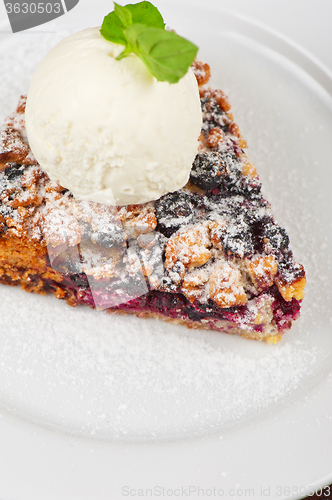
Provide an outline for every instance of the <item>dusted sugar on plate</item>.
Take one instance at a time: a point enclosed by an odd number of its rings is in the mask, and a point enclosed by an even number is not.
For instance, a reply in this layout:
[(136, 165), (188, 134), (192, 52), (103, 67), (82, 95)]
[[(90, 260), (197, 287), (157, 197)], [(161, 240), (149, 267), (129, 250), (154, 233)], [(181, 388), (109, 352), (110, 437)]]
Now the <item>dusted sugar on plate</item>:
[[(52, 103), (46, 91), (43, 68), (37, 70), (28, 96), (27, 135), (25, 125), (26, 98), (22, 97), (15, 113), (6, 121), (1, 133), (0, 158), (0, 283), (18, 285), (28, 291), (43, 293), (50, 292), (72, 305), (85, 304), (114, 313), (131, 313), (144, 318), (153, 317), (184, 324), (192, 328), (213, 329), (275, 344), (299, 315), (306, 281), (303, 267), (294, 260), (286, 231), (275, 221), (269, 204), (263, 196), (257, 172), (245, 154), (246, 144), (231, 114), (229, 102), (224, 92), (207, 87), (211, 68), (196, 59), (182, 77), (171, 75), (157, 67), (157, 76), (153, 76), (157, 60), (134, 52), (124, 57), (118, 47), (113, 54), (104, 53), (107, 44), (114, 45), (95, 30), (74, 35), (53, 49), (60, 68), (63, 48), (74, 42), (74, 54), (80, 46), (83, 55), (68, 85), (79, 100), (65, 108), (66, 92)], [(138, 87), (149, 106), (124, 110), (124, 116), (134, 113), (129, 136), (135, 138), (126, 146), (126, 122), (102, 118), (98, 128), (98, 108), (101, 116), (116, 106), (113, 98), (103, 108), (96, 97), (99, 83), (88, 80), (80, 87), (80, 72), (95, 50), (101, 53), (99, 72), (122, 68), (120, 73), (131, 78), (120, 85), (118, 94), (122, 106), (126, 106), (126, 94), (122, 89), (129, 87), (128, 102), (133, 102)], [(137, 36), (136, 48), (142, 46), (147, 32), (135, 28), (136, 7), (127, 15), (117, 12), (123, 23), (129, 21), (123, 33)], [(153, 28), (162, 39), (169, 36), (161, 25)], [(93, 98), (83, 101), (88, 92), (79, 93), (89, 84)], [(141, 149), (139, 137), (153, 138), (150, 148), (148, 139)], [(38, 109), (38, 88), (46, 105)], [(91, 120), (89, 110), (90, 102), (95, 103)], [(51, 69), (51, 55), (43, 67)], [(187, 117), (193, 117), (192, 127), (186, 125)], [(167, 145), (167, 160), (162, 150), (164, 141)], [(141, 166), (135, 168), (135, 153)], [(62, 121), (67, 123), (62, 132), (59, 128)], [(101, 151), (103, 166), (97, 162)], [(171, 108), (167, 102), (180, 104)], [(163, 119), (167, 111), (166, 129)], [(130, 197), (136, 202), (128, 204)]]

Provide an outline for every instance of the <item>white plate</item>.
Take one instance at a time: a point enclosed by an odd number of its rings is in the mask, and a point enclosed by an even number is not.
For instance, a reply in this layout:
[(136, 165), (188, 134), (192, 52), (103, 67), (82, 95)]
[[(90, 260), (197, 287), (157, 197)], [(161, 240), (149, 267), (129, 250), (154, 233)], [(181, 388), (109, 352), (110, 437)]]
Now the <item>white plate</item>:
[[(301, 318), (277, 347), (210, 332), (194, 332), (159, 322), (117, 317), (83, 308), (71, 309), (53, 298), (29, 295), (14, 288), (0, 286), (0, 497), (27, 500), (117, 499), (142, 495), (176, 497), (229, 496), (233, 498), (300, 498), (311, 492), (310, 488), (332, 482), (331, 447), (332, 426), (331, 325), (331, 265), (328, 258), (332, 241), (330, 187), (332, 175), (330, 167), (332, 119), (331, 79), (321, 66), (280, 37), (257, 25), (226, 12), (191, 6), (189, 17), (185, 2), (158, 1), (167, 22), (200, 46), (200, 57), (212, 67), (212, 85), (222, 88), (230, 97), (235, 117), (250, 145), (250, 157), (257, 167), (263, 182), (263, 191), (271, 202), (278, 220), (289, 232), (296, 257), (306, 266), (308, 285)], [(68, 32), (100, 22), (109, 7), (103, 2), (89, 9), (85, 1), (85, 9), (76, 8), (64, 17), (43, 27), (44, 32), (1, 35), (0, 56), (8, 70), (0, 83), (1, 119), (14, 108), (18, 95), (27, 90), (30, 77), (37, 62), (48, 49)]]

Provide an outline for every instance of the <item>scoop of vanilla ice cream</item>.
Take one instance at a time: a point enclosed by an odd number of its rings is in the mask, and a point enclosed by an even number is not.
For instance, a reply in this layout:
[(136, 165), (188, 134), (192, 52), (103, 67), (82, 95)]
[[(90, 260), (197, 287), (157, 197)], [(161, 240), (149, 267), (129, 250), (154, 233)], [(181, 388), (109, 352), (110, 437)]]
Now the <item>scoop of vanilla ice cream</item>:
[(41, 166), (51, 178), (70, 190), (76, 197), (110, 204), (123, 205), (141, 203), (157, 199), (165, 193), (174, 191), (184, 186), (188, 180), (192, 163), (197, 153), (199, 135), (201, 128), (201, 110), (197, 83), (191, 68), (177, 84), (157, 81), (136, 55), (130, 55), (117, 62), (115, 58), (123, 51), (124, 47), (105, 40), (101, 35), (98, 28), (91, 28), (69, 36), (52, 49), (42, 61), (33, 75), (28, 94), (25, 117), (28, 140), (33, 153)]

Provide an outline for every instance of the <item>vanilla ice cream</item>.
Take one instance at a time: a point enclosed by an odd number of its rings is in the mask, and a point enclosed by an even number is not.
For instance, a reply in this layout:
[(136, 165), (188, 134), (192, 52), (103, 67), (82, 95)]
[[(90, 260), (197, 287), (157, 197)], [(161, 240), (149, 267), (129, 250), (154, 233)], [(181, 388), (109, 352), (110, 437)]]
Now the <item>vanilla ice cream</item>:
[(26, 110), (26, 126), (29, 143), (33, 153), (41, 166), (51, 178), (70, 190), (77, 197), (110, 204), (122, 205), (141, 203), (157, 199), (165, 193), (174, 191), (184, 186), (188, 180), (192, 163), (197, 153), (199, 135), (201, 128), (201, 110), (197, 83), (191, 68), (178, 83), (159, 82), (153, 77), (140, 59), (132, 54), (119, 61), (115, 59), (125, 48), (106, 40), (100, 35), (99, 28), (91, 28), (69, 36), (52, 49), (39, 65), (32, 79), (29, 89)]

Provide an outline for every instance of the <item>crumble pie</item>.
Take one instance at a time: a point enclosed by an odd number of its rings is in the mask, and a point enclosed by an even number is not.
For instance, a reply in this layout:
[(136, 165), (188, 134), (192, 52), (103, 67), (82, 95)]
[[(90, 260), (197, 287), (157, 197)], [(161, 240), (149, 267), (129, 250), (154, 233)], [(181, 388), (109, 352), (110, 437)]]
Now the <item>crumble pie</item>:
[(274, 343), (279, 341), (283, 333), (299, 315), (306, 281), (304, 267), (294, 261), (286, 231), (275, 221), (268, 202), (264, 199), (256, 170), (245, 154), (246, 143), (233, 119), (227, 97), (221, 90), (207, 88), (210, 72), (209, 65), (195, 61), (192, 66), (199, 84), (203, 119), (198, 152), (193, 164), (188, 184), (178, 191), (166, 194), (156, 201), (138, 205), (115, 207), (75, 199), (70, 192), (51, 180), (40, 168), (29, 147), (25, 133), (24, 114), (26, 98), (22, 96), (15, 113), (7, 119), (0, 136), (0, 283), (20, 286), (27, 291), (44, 294), (50, 292), (73, 306), (84, 304), (111, 312), (136, 314), (141, 317), (156, 317), (197, 328), (212, 329)]

